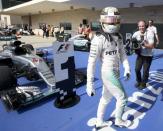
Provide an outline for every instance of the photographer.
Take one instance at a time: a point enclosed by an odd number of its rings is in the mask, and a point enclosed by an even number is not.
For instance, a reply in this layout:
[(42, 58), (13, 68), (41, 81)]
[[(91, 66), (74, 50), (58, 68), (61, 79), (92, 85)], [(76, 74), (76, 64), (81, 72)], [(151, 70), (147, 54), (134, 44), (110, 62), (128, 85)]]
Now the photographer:
[[(136, 79), (137, 83), (135, 85), (138, 89), (142, 89), (146, 88), (146, 84), (148, 80), (149, 75), (149, 71), (152, 61), (153, 53), (152, 49), (154, 48), (154, 34), (150, 30), (146, 30), (146, 25), (145, 21), (142, 20), (138, 22), (138, 28), (139, 30), (134, 33), (132, 37), (132, 39), (138, 40), (137, 41), (137, 42), (140, 48), (139, 49), (136, 53), (137, 53), (136, 66), (135, 65)], [(141, 70), (143, 66), (143, 76), (141, 76)]]

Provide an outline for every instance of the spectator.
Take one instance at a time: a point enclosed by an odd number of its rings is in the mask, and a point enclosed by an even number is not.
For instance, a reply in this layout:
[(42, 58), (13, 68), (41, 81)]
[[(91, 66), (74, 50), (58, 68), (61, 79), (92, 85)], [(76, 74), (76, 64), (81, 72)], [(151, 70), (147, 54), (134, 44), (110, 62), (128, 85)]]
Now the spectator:
[(82, 24), (80, 24), (78, 28), (78, 34), (83, 34), (84, 29)]
[(154, 41), (155, 39), (154, 43), (154, 46), (157, 47), (159, 43), (159, 39), (157, 31), (157, 28), (152, 24), (154, 24), (153, 20), (149, 20), (148, 23), (148, 28), (147, 29), (152, 31), (154, 34), (154, 39), (155, 37)]
[(58, 32), (56, 37), (57, 39), (57, 41), (62, 42), (64, 41), (64, 27), (61, 26), (59, 32)]
[(46, 24), (43, 24), (42, 31), (43, 29), (43, 39), (45, 35), (46, 37)]
[(46, 28), (46, 38), (50, 37), (49, 36), (50, 30), (51, 29), (50, 25), (47, 25)]
[(86, 39), (90, 40), (89, 36), (91, 32), (91, 29), (89, 25), (86, 25), (86, 26), (83, 33), (84, 34)]

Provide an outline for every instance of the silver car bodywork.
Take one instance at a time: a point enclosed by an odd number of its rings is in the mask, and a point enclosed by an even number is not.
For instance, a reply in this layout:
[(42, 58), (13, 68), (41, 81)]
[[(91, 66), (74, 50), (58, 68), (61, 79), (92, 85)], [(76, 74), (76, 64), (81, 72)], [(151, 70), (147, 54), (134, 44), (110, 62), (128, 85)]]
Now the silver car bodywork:
[(91, 44), (89, 40), (85, 38), (85, 35), (79, 34), (80, 35), (76, 35), (70, 38), (69, 41), (73, 41), (74, 47), (74, 49), (79, 50), (77, 49), (81, 50), (79, 49), (84, 50), (89, 50), (90, 46), (90, 44)]
[[(18, 55), (13, 51), (15, 51), (15, 47), (8, 47), (8, 48), (5, 48), (0, 54), (0, 56), (8, 58), (8, 57), (11, 58), (14, 65), (15, 67), (16, 65), (17, 71), (21, 71), (20, 72), (28, 68), (32, 69), (36, 69), (37, 72), (40, 77), (41, 78), (43, 79), (48, 86), (48, 87), (53, 88), (55, 87), (55, 77), (51, 70), (50, 70), (48, 66), (45, 62), (44, 59), (33, 53), (26, 53), (19, 55)], [(7, 49), (9, 48), (10, 48), (11, 49)]]

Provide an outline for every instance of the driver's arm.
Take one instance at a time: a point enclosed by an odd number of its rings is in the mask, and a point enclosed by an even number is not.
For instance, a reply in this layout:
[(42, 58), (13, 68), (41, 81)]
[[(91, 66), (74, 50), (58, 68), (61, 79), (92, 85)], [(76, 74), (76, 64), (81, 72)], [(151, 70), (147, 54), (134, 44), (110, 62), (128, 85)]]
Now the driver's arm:
[(91, 90), (94, 86), (94, 82), (93, 84), (94, 79), (95, 65), (97, 59), (100, 55), (101, 49), (101, 44), (98, 37), (99, 36), (95, 36), (91, 42), (91, 47), (89, 56), (88, 60), (87, 73), (87, 88), (91, 88)]

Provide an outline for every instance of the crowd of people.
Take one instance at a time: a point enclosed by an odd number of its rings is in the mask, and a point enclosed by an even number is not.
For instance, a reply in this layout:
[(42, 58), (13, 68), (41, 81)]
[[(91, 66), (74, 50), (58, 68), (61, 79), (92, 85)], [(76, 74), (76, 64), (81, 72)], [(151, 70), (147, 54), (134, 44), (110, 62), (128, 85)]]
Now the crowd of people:
[(78, 28), (78, 34), (80, 34), (84, 35), (86, 39), (90, 40), (91, 38), (91, 30), (90, 25), (87, 24), (87, 25), (80, 24)]
[(41, 27), (43, 31), (43, 38), (46, 37), (47, 38), (51, 35), (53, 38), (54, 36), (54, 27), (51, 27), (51, 26), (47, 24), (43, 24), (43, 26)]
[[(41, 27), (41, 28), (43, 32), (43, 38), (48, 38), (50, 36), (58, 38), (60, 37), (61, 38), (64, 34), (65, 33), (64, 28), (63, 26), (54, 27), (46, 24), (43, 24)], [(90, 40), (92, 35), (92, 32), (89, 24), (86, 25), (80, 24), (77, 30), (77, 34), (81, 34), (85, 36), (86, 39)]]
[(43, 38), (47, 38), (51, 36), (54, 37), (56, 37), (57, 41), (61, 41), (59, 42), (64, 41), (65, 33), (64, 27), (62, 26), (59, 27), (59, 26), (56, 27), (45, 24), (44, 23), (42, 27), (41, 27), (43, 31)]

